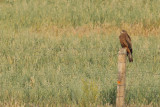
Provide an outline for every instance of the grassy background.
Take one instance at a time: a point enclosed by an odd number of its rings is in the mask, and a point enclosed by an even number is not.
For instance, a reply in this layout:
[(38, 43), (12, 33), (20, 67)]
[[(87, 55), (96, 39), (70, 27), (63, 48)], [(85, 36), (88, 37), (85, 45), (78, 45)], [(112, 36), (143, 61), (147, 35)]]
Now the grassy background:
[(48, 0), (0, 0), (0, 80), (0, 106), (31, 106), (35, 105), (44, 106), (65, 106), (69, 105), (74, 106), (96, 106), (100, 105), (107, 106), (115, 104), (116, 92), (117, 70), (117, 54), (120, 47), (118, 36), (120, 29), (126, 29), (131, 36), (133, 44), (133, 53), (134, 63), (127, 63), (127, 78), (126, 105), (142, 105), (158, 106), (160, 103), (160, 80), (159, 82), (160, 74), (160, 53), (159, 20), (159, 0), (138, 0), (140, 1), (118, 0)]
[(142, 33), (148, 34), (148, 32), (160, 33), (159, 31), (160, 31), (159, 27), (160, 23), (159, 16), (160, 18), (160, 10), (159, 3), (160, 5), (160, 0), (139, 0), (135, 1), (125, 0), (58, 0), (60, 1), (54, 0), (0, 0), (0, 20), (1, 26), (2, 28), (7, 27), (8, 29), (11, 28), (17, 31), (24, 28), (30, 28), (33, 30), (39, 30), (44, 29), (45, 26), (47, 30), (49, 26), (56, 26), (61, 28), (68, 27), (75, 27), (82, 26), (87, 24), (89, 26), (86, 28), (90, 28), (89, 24), (90, 25), (92, 25), (91, 29), (92, 28), (96, 26), (104, 27), (106, 29), (104, 30), (112, 29), (114, 32), (116, 26), (116, 29), (121, 29), (125, 28), (128, 31), (132, 31), (133, 35), (135, 32), (135, 30), (138, 34), (144, 32)]

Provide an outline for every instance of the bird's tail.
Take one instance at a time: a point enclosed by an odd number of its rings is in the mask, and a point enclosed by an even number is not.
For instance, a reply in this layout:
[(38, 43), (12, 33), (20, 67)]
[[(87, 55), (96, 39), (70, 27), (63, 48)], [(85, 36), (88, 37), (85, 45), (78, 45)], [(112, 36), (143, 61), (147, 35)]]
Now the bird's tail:
[(129, 62), (133, 62), (133, 58), (131, 53), (129, 53), (128, 56)]

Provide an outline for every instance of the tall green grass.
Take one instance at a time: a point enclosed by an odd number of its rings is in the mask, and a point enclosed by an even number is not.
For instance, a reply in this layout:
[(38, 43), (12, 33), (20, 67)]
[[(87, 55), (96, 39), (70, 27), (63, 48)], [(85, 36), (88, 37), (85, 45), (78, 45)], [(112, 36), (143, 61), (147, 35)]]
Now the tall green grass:
[[(1, 45), (0, 54), (0, 67), (0, 104), (3, 106), (7, 104), (12, 105), (47, 105), (51, 106), (73, 105), (88, 106), (90, 105), (95, 106), (102, 105), (115, 104), (116, 94), (117, 68), (117, 54), (120, 47), (119, 41), (117, 35), (93, 35), (81, 37), (75, 36), (77, 35), (68, 37), (64, 35), (59, 37), (48, 37), (31, 33), (19, 33), (17, 37), (13, 33), (9, 33), (5, 32), (0, 32), (0, 47)], [(132, 36), (133, 48), (133, 54), (134, 62), (132, 63), (127, 62), (127, 80), (126, 103), (129, 105), (133, 104), (136, 105), (147, 105), (151, 104), (154, 105), (158, 105), (160, 100), (159, 81), (160, 76), (156, 74), (158, 74), (160, 70), (160, 60), (159, 45), (160, 38), (152, 36), (148, 37), (138, 36)]]
[(0, 5), (0, 21), (1, 25), (13, 27), (15, 29), (23, 27), (24, 28), (33, 27), (37, 28), (41, 26), (48, 25), (54, 25), (62, 27), (67, 26), (80, 26), (86, 24), (94, 24), (92, 25), (102, 24), (106, 23), (111, 25), (112, 26), (121, 26), (121, 24), (126, 23), (133, 25), (139, 23), (144, 25), (144, 27), (158, 27), (160, 24), (159, 18), (160, 8), (159, 3), (160, 5), (160, 0), (139, 0), (135, 1), (127, 0), (57, 0), (22, 0), (1, 0)]
[[(126, 23), (129, 25), (137, 24), (150, 29), (159, 28), (159, 0), (141, 0), (137, 1), (121, 0), (41, 0), (0, 0), (0, 106), (80, 106), (114, 106), (116, 98), (117, 68), (117, 54), (120, 47), (118, 36), (113, 28), (114, 33), (110, 34), (104, 33), (100, 31), (95, 33), (94, 32), (84, 33), (84, 31), (79, 32), (77, 28), (85, 25), (89, 27), (89, 29), (97, 25), (101, 26), (107, 24), (107, 28), (103, 27), (103, 28), (108, 29), (112, 27), (117, 27), (121, 28), (121, 25)], [(136, 36), (131, 36), (133, 44), (133, 63), (127, 63), (126, 104), (140, 106), (144, 105), (159, 106), (160, 102), (159, 80), (160, 62), (160, 36), (150, 36), (146, 37), (139, 35)], [(75, 27), (72, 32), (65, 30), (69, 27)], [(56, 26), (58, 30), (56, 31)]]

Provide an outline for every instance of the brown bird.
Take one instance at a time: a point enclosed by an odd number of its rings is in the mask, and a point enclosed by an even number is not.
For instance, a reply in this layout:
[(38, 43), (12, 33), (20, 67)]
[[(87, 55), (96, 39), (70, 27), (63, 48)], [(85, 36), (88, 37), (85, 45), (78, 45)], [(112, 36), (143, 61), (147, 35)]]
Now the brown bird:
[(126, 48), (127, 52), (127, 55), (129, 59), (129, 62), (133, 62), (132, 53), (132, 46), (131, 39), (127, 32), (124, 30), (122, 30), (120, 36), (119, 37), (121, 46), (123, 47), (121, 48)]

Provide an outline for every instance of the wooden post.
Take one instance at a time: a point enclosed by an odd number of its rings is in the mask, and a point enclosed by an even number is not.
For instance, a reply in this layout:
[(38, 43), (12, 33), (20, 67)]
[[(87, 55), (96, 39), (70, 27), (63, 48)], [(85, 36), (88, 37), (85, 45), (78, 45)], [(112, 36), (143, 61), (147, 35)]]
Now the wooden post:
[(125, 107), (125, 87), (126, 83), (125, 82), (126, 68), (126, 48), (121, 48), (123, 49), (120, 49), (118, 57), (118, 74), (117, 89), (117, 94), (116, 103), (116, 107)]

